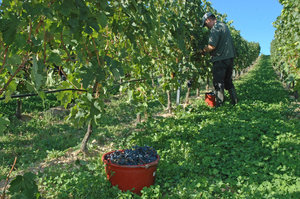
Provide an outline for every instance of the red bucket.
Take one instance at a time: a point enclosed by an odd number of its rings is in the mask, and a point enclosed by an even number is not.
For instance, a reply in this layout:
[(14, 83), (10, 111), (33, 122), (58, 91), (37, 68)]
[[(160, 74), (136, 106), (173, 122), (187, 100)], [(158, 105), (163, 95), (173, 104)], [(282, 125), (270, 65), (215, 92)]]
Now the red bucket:
[(114, 152), (114, 151), (106, 153), (102, 156), (102, 160), (106, 166), (105, 169), (107, 175), (107, 179), (111, 182), (112, 186), (118, 185), (118, 188), (123, 191), (131, 190), (133, 193), (140, 194), (141, 190), (145, 187), (149, 187), (149, 186), (154, 184), (155, 180), (157, 166), (160, 158), (157, 154), (157, 159), (154, 161), (150, 163), (141, 165), (121, 165), (115, 164), (110, 161), (105, 159), (106, 155), (107, 155)]
[(215, 94), (212, 92), (208, 93), (205, 93), (205, 101), (207, 105), (211, 107), (215, 107), (216, 103), (215, 102)]

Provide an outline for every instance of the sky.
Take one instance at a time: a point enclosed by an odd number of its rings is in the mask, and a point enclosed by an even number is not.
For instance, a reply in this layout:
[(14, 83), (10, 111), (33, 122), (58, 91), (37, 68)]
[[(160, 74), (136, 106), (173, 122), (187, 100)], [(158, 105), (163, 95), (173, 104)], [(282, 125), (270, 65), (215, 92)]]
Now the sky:
[(270, 55), (270, 44), (274, 37), (275, 29), (272, 24), (281, 13), (283, 7), (278, 0), (208, 0), (212, 3), (212, 7), (222, 14), (227, 14), (227, 21), (233, 20), (233, 25), (235, 29), (240, 30), (242, 37), (248, 41), (251, 41), (260, 43), (261, 49), (261, 53), (266, 55)]

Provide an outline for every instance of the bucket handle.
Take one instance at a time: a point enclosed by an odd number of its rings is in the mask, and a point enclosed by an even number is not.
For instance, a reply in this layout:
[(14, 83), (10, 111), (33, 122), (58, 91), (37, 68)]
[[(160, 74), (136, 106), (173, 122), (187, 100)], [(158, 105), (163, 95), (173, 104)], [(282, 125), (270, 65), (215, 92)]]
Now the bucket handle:
[(151, 167), (153, 165), (149, 164), (147, 164), (143, 166), (139, 166), (146, 169), (147, 169)]

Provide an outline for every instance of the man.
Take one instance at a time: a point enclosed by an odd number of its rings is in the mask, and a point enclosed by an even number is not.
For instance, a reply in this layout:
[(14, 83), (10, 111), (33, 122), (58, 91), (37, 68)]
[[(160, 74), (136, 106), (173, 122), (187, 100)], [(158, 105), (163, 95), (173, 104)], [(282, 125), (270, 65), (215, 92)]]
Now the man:
[(209, 38), (208, 45), (203, 48), (205, 49), (200, 50), (201, 54), (210, 53), (212, 57), (213, 66), (212, 70), (213, 76), (213, 84), (215, 89), (216, 99), (216, 107), (222, 106), (224, 102), (224, 89), (228, 90), (231, 99), (231, 103), (234, 105), (237, 104), (237, 95), (232, 81), (233, 63), (235, 55), (232, 37), (228, 28), (224, 23), (217, 21), (216, 16), (209, 12), (203, 16), (202, 21), (202, 26), (205, 26), (210, 29), (210, 34)]

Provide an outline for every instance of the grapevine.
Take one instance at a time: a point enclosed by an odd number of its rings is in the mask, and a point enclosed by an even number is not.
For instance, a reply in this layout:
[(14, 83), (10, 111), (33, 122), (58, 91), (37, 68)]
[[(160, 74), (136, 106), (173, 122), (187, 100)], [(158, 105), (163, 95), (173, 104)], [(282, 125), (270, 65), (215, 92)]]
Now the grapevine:
[(281, 14), (273, 24), (276, 29), (274, 39), (271, 44), (271, 59), (275, 70), (279, 72), (280, 78), (294, 89), (295, 93), (300, 93), (300, 59), (299, 55), (300, 49), (300, 28), (300, 5), (299, 1), (289, 0), (281, 1), (279, 1), (283, 6)]
[[(77, 126), (88, 126), (88, 130), (81, 148), (84, 152), (93, 126), (97, 125), (104, 113), (105, 107), (104, 101), (112, 96), (117, 84), (122, 94), (128, 93), (128, 102), (135, 104), (137, 113), (146, 112), (150, 102), (157, 100), (164, 104), (164, 98), (162, 93), (169, 93), (178, 88), (180, 84), (192, 80), (192, 88), (197, 88), (200, 80), (209, 80), (211, 64), (208, 57), (202, 57), (197, 51), (207, 43), (209, 31), (201, 26), (201, 18), (205, 12), (212, 11), (223, 21), (230, 25), (225, 16), (219, 13), (206, 1), (195, 0), (189, 1), (184, 0), (176, 1), (138, 0), (124, 1), (88, 0), (73, 1), (69, 0), (56, 1), (50, 0), (37, 1), (3, 0), (0, 9), (0, 66), (0, 96), (10, 101), (10, 96), (22, 93), (22, 89), (32, 93), (36, 93), (45, 100), (45, 90), (72, 89), (79, 89), (87, 91), (79, 94), (75, 92), (64, 92), (57, 94), (57, 98), (66, 108), (73, 100), (74, 105), (67, 119)], [(237, 69), (241, 70), (250, 65), (258, 55), (260, 50), (259, 44), (253, 44), (241, 38), (240, 33), (231, 27), (238, 56), (236, 60)], [(59, 72), (54, 74), (53, 68), (57, 68)]]

